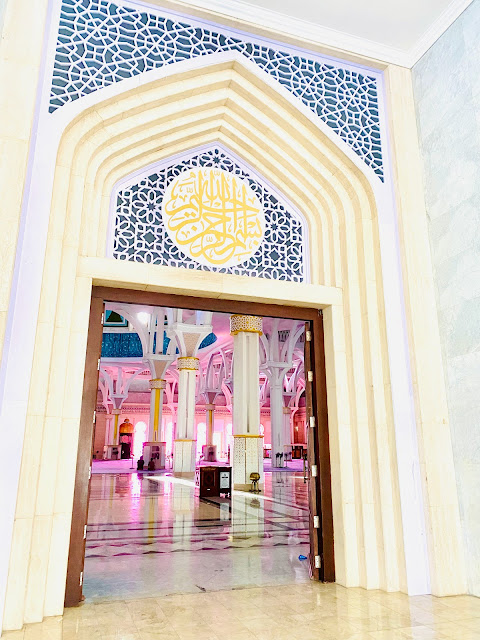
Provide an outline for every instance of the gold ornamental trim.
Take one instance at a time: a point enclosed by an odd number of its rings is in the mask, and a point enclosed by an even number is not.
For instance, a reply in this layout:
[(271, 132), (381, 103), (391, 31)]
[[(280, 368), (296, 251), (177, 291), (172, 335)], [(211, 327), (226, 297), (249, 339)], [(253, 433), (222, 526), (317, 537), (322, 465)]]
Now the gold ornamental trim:
[(262, 336), (263, 318), (257, 316), (247, 315), (232, 315), (230, 318), (230, 332), (232, 336), (236, 335), (243, 332), (247, 332), (256, 333)]
[(177, 368), (180, 372), (180, 370), (188, 370), (199, 371), (199, 359), (195, 357), (178, 357), (177, 360)]
[(149, 381), (150, 389), (152, 390), (156, 389), (160, 389), (162, 390), (166, 388), (166, 381), (163, 379), (152, 379)]
[(233, 437), (236, 438), (264, 438), (264, 435), (245, 434), (234, 434)]
[(194, 442), (194, 440), (192, 439), (176, 439), (174, 440), (175, 444), (177, 442)]

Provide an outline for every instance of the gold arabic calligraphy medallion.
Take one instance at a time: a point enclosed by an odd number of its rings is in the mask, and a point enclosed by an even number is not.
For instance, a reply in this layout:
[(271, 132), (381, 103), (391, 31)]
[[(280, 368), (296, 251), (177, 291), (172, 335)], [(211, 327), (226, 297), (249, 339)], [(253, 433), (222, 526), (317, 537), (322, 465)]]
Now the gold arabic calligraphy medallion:
[(185, 170), (170, 183), (165, 192), (162, 204), (162, 217), (170, 239), (184, 254), (203, 265), (219, 267), (229, 267), (246, 262), (258, 249), (264, 237), (265, 219), (261, 203), (246, 181), (222, 169), (208, 167)]

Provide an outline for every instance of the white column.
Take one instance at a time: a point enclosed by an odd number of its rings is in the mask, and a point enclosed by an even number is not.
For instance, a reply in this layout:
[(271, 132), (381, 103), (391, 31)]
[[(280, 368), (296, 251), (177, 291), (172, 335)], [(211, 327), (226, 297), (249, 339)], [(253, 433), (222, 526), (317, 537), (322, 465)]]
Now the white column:
[(283, 395), (283, 377), (278, 381), (279, 375), (274, 375), (270, 377), (270, 405), (271, 427), (271, 453), (272, 467), (277, 466), (277, 454), (284, 454), (284, 436)]
[(148, 442), (156, 442), (160, 441), (162, 423), (163, 403), (163, 390), (165, 389), (166, 383), (164, 379), (151, 379), (149, 382), (151, 391), (150, 398), (150, 412), (148, 436)]
[(199, 369), (199, 360), (195, 357), (179, 357), (177, 360), (177, 368), (179, 373), (178, 392), (177, 421), (177, 427), (176, 438), (174, 442), (174, 451), (173, 470), (176, 475), (189, 476), (193, 476), (195, 469), (196, 448), (195, 431), (195, 408), (196, 376)]
[(215, 404), (205, 404), (206, 414), (206, 445), (212, 445), (213, 443), (214, 418)]
[(105, 443), (104, 441), (105, 446), (106, 445), (113, 444), (113, 431), (114, 419), (113, 415), (110, 413), (106, 415)]
[(260, 475), (260, 488), (263, 484), (263, 440), (259, 433), (260, 421), (259, 374), (259, 337), (262, 331), (262, 317), (233, 315), (230, 319), (230, 325), (231, 333), (234, 337), (234, 355), (233, 378), (234, 399), (233, 406), (233, 423), (234, 449), (232, 459), (234, 489), (247, 490), (251, 488), (250, 474), (255, 472)]
[(292, 421), (291, 416), (292, 412), (290, 407), (284, 405), (283, 410), (283, 435), (284, 451), (284, 455), (287, 453), (291, 453), (292, 437), (293, 439), (292, 428)]

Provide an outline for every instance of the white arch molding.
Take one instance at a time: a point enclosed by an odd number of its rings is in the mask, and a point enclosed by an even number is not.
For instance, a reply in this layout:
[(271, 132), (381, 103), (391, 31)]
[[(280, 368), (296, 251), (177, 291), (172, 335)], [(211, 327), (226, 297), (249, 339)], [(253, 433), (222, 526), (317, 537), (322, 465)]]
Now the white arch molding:
[[(2, 421), (17, 425), (18, 440), (11, 449), (18, 461), (22, 444), (35, 339), (45, 330), (46, 355), (52, 367), (60, 357), (59, 350), (72, 338), (54, 329), (69, 327), (66, 299), (86, 302), (91, 281), (76, 270), (79, 257), (101, 258), (105, 244), (108, 203), (114, 183), (122, 177), (148, 164), (148, 156), (167, 157), (207, 143), (223, 143), (252, 166), (263, 164), (261, 172), (303, 211), (309, 210), (309, 233), (333, 248), (329, 265), (312, 262), (313, 284), (342, 285), (351, 311), (363, 304), (353, 286), (347, 283), (349, 271), (354, 279), (358, 267), (342, 258), (338, 224), (327, 220), (325, 210), (341, 210), (338, 193), (346, 194), (347, 172), (356, 206), (378, 212), (378, 233), (381, 250), (385, 316), (399, 468), (398, 478), (407, 580), (405, 584), (410, 593), (429, 593), (424, 519), (406, 335), (395, 215), (390, 191), (333, 132), (255, 66), (230, 54), (212, 55), (211, 59), (199, 58), (145, 74), (82, 98), (47, 118), (44, 113), (39, 119), (37, 141), (25, 203), (24, 234), (17, 261), (16, 288), (13, 295), (9, 326), (9, 344), (3, 360), (3, 386)], [(46, 601), (31, 605), (22, 621), (35, 621), (58, 611), (63, 566), (60, 561), (56, 576), (45, 578), (47, 586)], [(162, 120), (157, 118), (147, 137), (142, 131), (159, 95), (164, 99), (163, 118), (174, 119), (172, 103), (177, 111), (174, 127), (162, 132)], [(298, 138), (280, 158), (280, 113), (290, 113)], [(49, 221), (51, 233), (49, 245), (55, 253), (45, 264), (45, 277), (59, 279), (58, 291), (42, 293), (42, 276)], [(352, 346), (367, 328), (350, 326), (344, 336), (332, 335), (332, 347), (339, 349), (346, 338)], [(250, 100), (251, 140), (246, 134), (246, 117), (242, 105), (257, 93), (266, 99), (260, 114), (254, 100)], [(375, 229), (365, 216), (362, 259), (375, 250), (371, 234)], [(303, 172), (318, 176), (315, 193), (300, 170), (299, 148), (308, 159)], [(189, 122), (183, 89), (190, 84), (190, 104), (202, 117)], [(367, 587), (379, 582), (378, 571), (359, 566), (359, 574), (365, 573)], [(6, 511), (9, 538), (14, 524), (15, 491)], [(271, 125), (272, 140), (268, 149), (261, 149), (265, 126)], [(352, 456), (361, 455), (362, 438), (368, 438), (368, 429), (353, 443)], [(75, 431), (76, 413), (58, 416), (60, 430), (65, 419)], [(49, 416), (44, 397), (32, 399), (42, 409), (33, 415)], [(84, 310), (74, 322), (80, 337), (84, 328)], [(326, 314), (327, 325), (341, 312), (335, 305)], [(357, 247), (352, 234), (346, 234), (346, 244), (356, 255)], [(138, 95), (142, 94), (142, 113), (132, 114)], [(65, 229), (59, 221), (58, 206), (67, 212)], [(365, 525), (369, 514), (356, 512), (359, 526)], [(34, 589), (30, 575), (25, 576), (27, 595)], [(337, 523), (353, 516), (336, 510)], [(87, 181), (82, 166), (86, 162), (93, 177)], [(317, 132), (310, 148), (305, 132)], [(83, 143), (84, 139), (96, 136), (94, 148)], [(18, 622), (17, 612), (7, 622), (12, 629)], [(344, 203), (344, 212), (352, 216), (355, 207)], [(55, 398), (63, 408), (63, 387)], [(338, 554), (345, 553), (350, 563), (354, 556), (338, 547)], [(285, 128), (285, 139), (290, 142), (292, 132)], [(97, 219), (97, 226), (87, 219), (89, 215)], [(375, 270), (374, 254), (368, 268)], [(393, 567), (385, 569), (391, 580)], [(355, 374), (361, 377), (362, 362)], [(367, 287), (365, 295), (376, 297)], [(361, 536), (367, 545), (366, 529)], [(354, 585), (354, 577), (344, 581)], [(375, 333), (369, 328), (370, 341)], [(98, 192), (98, 184), (107, 185)], [(17, 595), (13, 585), (11, 598)]]

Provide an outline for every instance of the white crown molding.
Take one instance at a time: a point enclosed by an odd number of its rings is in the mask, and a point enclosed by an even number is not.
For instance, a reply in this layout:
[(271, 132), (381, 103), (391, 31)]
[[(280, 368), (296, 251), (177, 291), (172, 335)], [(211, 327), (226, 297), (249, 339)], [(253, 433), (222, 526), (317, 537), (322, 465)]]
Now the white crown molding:
[(405, 50), (362, 38), (264, 8), (256, 6), (242, 0), (175, 0), (176, 4), (192, 8), (201, 9), (222, 17), (240, 21), (238, 29), (248, 29), (249, 25), (287, 36), (301, 39), (306, 47), (310, 44), (323, 46), (382, 62), (411, 68), (472, 2), (472, 0), (453, 0), (435, 21), (429, 27), (410, 50)]
[(453, 0), (440, 15), (430, 26), (419, 39), (415, 45), (410, 51), (408, 67), (413, 67), (420, 59), (447, 30), (464, 11), (466, 10), (473, 0)]
[(176, 4), (191, 8), (202, 9), (216, 15), (239, 21), (238, 29), (248, 30), (249, 26), (264, 29), (287, 36), (301, 39), (306, 49), (310, 44), (323, 46), (357, 55), (377, 61), (405, 66), (408, 59), (408, 53), (402, 50), (310, 22), (250, 4), (241, 0), (176, 0)]

